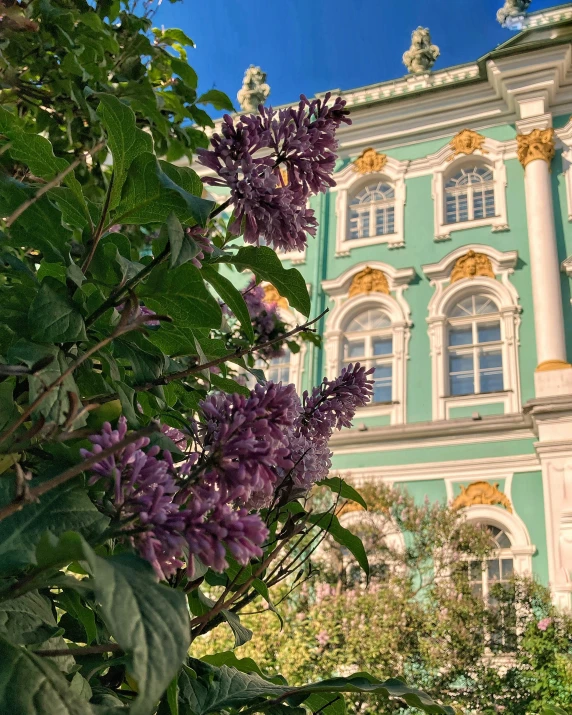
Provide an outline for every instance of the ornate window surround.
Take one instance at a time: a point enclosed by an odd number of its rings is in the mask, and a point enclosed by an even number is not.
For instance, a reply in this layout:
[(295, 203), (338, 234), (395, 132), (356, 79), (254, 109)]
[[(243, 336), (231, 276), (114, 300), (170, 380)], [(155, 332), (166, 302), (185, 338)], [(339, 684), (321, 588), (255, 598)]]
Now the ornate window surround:
[(532, 574), (532, 557), (536, 552), (536, 547), (532, 544), (524, 522), (515, 514), (510, 513), (502, 507), (491, 505), (474, 505), (462, 510), (468, 522), (495, 526), (505, 531), (511, 542), (510, 550), (514, 559), (514, 573), (523, 576)]
[[(325, 334), (327, 376), (332, 377), (338, 374), (342, 364), (344, 327), (351, 316), (371, 307), (380, 307), (391, 317), (393, 333), (393, 395), (394, 403), (390, 405), (374, 405), (360, 409), (356, 412), (356, 419), (385, 415), (389, 415), (391, 424), (404, 424), (406, 420), (406, 409), (407, 387), (405, 366), (409, 357), (408, 352), (411, 324), (409, 306), (402, 294), (416, 273), (413, 268), (398, 269), (378, 261), (357, 263), (336, 279), (321, 282), (323, 289), (335, 303), (327, 318)], [(367, 267), (383, 272), (388, 282), (389, 294), (377, 292), (365, 293), (348, 297), (353, 278)]]
[(565, 179), (567, 202), (568, 220), (572, 222), (572, 117), (563, 128), (556, 131), (556, 148), (562, 150), (562, 168)]
[[(374, 171), (362, 174), (357, 171), (353, 162), (333, 176), (336, 182), (336, 209), (337, 223), (335, 256), (348, 256), (353, 248), (383, 244), (388, 244), (388, 248), (398, 248), (404, 246), (404, 212), (406, 197), (405, 173), (408, 163), (399, 161), (387, 156), (386, 162), (381, 171)], [(356, 239), (348, 240), (349, 228), (348, 212), (350, 198), (367, 185), (377, 183), (383, 181), (391, 184), (395, 192), (395, 233)]]
[[(436, 241), (450, 240), (451, 232), (483, 226), (491, 226), (494, 233), (508, 230), (506, 191), (507, 182), (506, 169), (504, 161), (507, 150), (506, 144), (485, 137), (481, 147), (468, 154), (456, 154), (450, 143), (435, 154), (427, 158), (426, 162), (433, 166), (432, 196), (434, 201), (434, 232)], [(446, 223), (445, 202), (445, 184), (448, 178), (464, 168), (472, 165), (482, 165), (492, 168), (494, 180), (495, 216), (478, 219), (451, 224)], [(411, 173), (419, 173), (419, 168)]]
[[(520, 378), (518, 360), (520, 313), (519, 298), (516, 290), (509, 280), (509, 275), (513, 273), (518, 256), (517, 251), (501, 252), (486, 245), (472, 244), (458, 248), (447, 255), (439, 263), (422, 266), (435, 291), (429, 303), (427, 321), (429, 325), (430, 351), (432, 362), (432, 413), (434, 421), (449, 419), (450, 409), (456, 407), (476, 407), (486, 404), (503, 402), (505, 413), (518, 413), (521, 409)], [(504, 387), (502, 392), (461, 396), (448, 396), (447, 335), (448, 312), (454, 303), (476, 292), (492, 297), (498, 307), (501, 318), (501, 328)], [(486, 255), (490, 259), (493, 270), (499, 280), (485, 276), (465, 277), (450, 284), (451, 272), (457, 260), (470, 251)]]

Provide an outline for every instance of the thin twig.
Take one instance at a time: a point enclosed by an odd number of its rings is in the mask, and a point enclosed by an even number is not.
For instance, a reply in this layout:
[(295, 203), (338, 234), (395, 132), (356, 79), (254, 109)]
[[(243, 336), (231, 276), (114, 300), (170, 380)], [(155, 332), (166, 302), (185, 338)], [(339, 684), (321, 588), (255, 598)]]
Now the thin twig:
[(184, 370), (160, 377), (150, 382), (140, 385), (135, 385), (134, 389), (138, 391), (145, 391), (157, 386), (166, 385), (173, 381), (182, 379), (190, 375), (231, 360), (239, 358), (249, 353), (259, 351), (276, 343), (284, 340), (300, 332), (305, 330), (318, 321), (329, 311), (326, 308), (322, 313), (315, 318), (297, 326), (286, 333), (274, 339), (268, 341), (262, 344), (234, 351), (205, 363), (188, 368)]
[(59, 185), (64, 178), (73, 171), (77, 166), (85, 161), (87, 157), (97, 152), (105, 146), (105, 142), (100, 142), (94, 147), (80, 156), (73, 161), (61, 172), (39, 189), (34, 196), (24, 202), (10, 215), (6, 221), (6, 227), (10, 227), (25, 211), (42, 197), (45, 193)]
[(85, 323), (88, 328), (91, 325), (102, 315), (109, 309), (115, 307), (123, 296), (130, 291), (150, 273), (153, 269), (164, 261), (168, 257), (170, 250), (168, 244), (163, 251), (157, 256), (138, 273), (123, 285), (115, 289), (103, 303), (90, 315), (86, 318)]
[(75, 657), (79, 656), (109, 653), (123, 652), (123, 650), (118, 644), (112, 643), (99, 645), (74, 648), (52, 649), (43, 649), (32, 651), (36, 655), (46, 657), (71, 656)]
[(121, 325), (121, 322), (112, 334), (89, 349), (79, 358), (73, 363), (36, 398), (33, 403), (29, 405), (15, 422), (0, 435), (0, 445), (17, 430), (30, 416), (35, 409), (41, 404), (48, 394), (61, 385), (69, 375), (70, 375), (93, 354), (113, 341), (116, 337), (139, 327), (137, 324), (129, 325)]
[(36, 487), (29, 490), (27, 501), (15, 500), (0, 509), (0, 521), (10, 516), (23, 508), (29, 500), (35, 500), (47, 492), (59, 486), (85, 471), (94, 465), (119, 451), (144, 436), (150, 435), (158, 430), (154, 425), (142, 429), (129, 435), (119, 442), (86, 459), (82, 462), (71, 467), (59, 475), (42, 483)]
[(81, 268), (82, 271), (85, 275), (93, 258), (104, 229), (105, 220), (109, 207), (113, 184), (113, 174), (109, 183), (104, 203), (102, 207), (101, 215), (96, 229), (91, 240), (91, 248)]

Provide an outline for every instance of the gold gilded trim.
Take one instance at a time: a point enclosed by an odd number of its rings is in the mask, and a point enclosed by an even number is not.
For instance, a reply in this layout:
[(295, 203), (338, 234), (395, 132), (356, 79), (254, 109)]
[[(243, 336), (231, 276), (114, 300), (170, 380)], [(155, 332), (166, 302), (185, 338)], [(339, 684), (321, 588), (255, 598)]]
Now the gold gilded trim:
[(450, 161), (460, 154), (470, 155), (471, 154), (478, 150), (483, 154), (489, 153), (483, 148), (485, 137), (470, 129), (464, 129), (457, 134), (450, 142), (450, 146), (454, 153), (449, 158)]
[(357, 274), (353, 279), (349, 289), (349, 298), (361, 294), (367, 294), (374, 292), (389, 294), (390, 292), (388, 282), (385, 274), (381, 271), (368, 266)]
[(280, 295), (277, 289), (271, 284), (266, 284), (268, 285), (263, 286), (264, 290), (264, 302), (269, 303), (274, 303), (283, 308), (287, 309), (289, 306), (287, 299)]
[(354, 162), (354, 170), (360, 174), (364, 174), (381, 171), (387, 162), (387, 155), (379, 153), (374, 148), (368, 148), (362, 152), (362, 153)]
[(475, 253), (472, 249), (468, 253), (460, 257), (456, 262), (451, 272), (450, 282), (453, 283), (464, 278), (473, 278), (480, 276), (495, 278), (495, 274), (493, 270), (491, 261), (489, 257), (480, 253)]
[(548, 128), (546, 129), (535, 129), (528, 134), (521, 134), (517, 135), (517, 157), (524, 168), (531, 162), (540, 159), (545, 161), (550, 165), (555, 153), (554, 128)]
[(572, 365), (564, 361), (558, 360), (548, 360), (543, 362), (538, 365), (535, 371), (538, 372), (565, 369), (572, 368)]
[(513, 513), (512, 505), (507, 496), (499, 490), (499, 483), (491, 484), (485, 481), (477, 481), (470, 484), (468, 487), (460, 486), (461, 492), (452, 503), (452, 508), (457, 509), (469, 507), (475, 505), (502, 505), (509, 513)]

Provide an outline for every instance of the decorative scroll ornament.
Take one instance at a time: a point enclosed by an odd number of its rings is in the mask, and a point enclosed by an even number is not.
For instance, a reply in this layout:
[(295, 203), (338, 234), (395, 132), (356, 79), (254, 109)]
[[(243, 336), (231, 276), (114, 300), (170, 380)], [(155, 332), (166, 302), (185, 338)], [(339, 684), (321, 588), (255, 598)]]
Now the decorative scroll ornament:
[(245, 73), (242, 87), (237, 94), (238, 101), (243, 112), (256, 112), (260, 104), (264, 104), (270, 93), (270, 87), (266, 82), (267, 75), (259, 68), (251, 64)]
[(269, 303), (273, 303), (277, 304), (281, 308), (287, 309), (289, 306), (287, 299), (280, 295), (276, 288), (272, 284), (268, 284), (263, 287), (264, 289), (264, 302)]
[(474, 278), (477, 276), (483, 276), (492, 278), (496, 277), (492, 267), (491, 261), (485, 254), (475, 253), (472, 249), (469, 252), (457, 260), (451, 272), (450, 282), (453, 283), (464, 278)]
[(367, 294), (374, 292), (389, 294), (390, 292), (388, 282), (385, 274), (381, 271), (368, 266), (353, 278), (349, 291), (349, 298), (361, 294)]
[(478, 150), (483, 154), (489, 153), (483, 148), (485, 137), (470, 129), (464, 129), (457, 134), (450, 142), (450, 146), (454, 153), (449, 158), (449, 162), (458, 155), (461, 154), (469, 155)]
[(364, 174), (381, 171), (387, 162), (387, 155), (378, 153), (374, 148), (367, 148), (354, 162), (354, 170), (360, 174)]
[(485, 481), (477, 481), (472, 483), (467, 487), (461, 486), (461, 494), (452, 502), (452, 509), (459, 509), (469, 507), (475, 505), (502, 505), (509, 513), (513, 513), (512, 505), (508, 497), (499, 490), (499, 483), (491, 484)]
[(548, 128), (546, 129), (535, 129), (528, 134), (521, 134), (517, 135), (517, 157), (524, 168), (531, 162), (535, 160), (541, 159), (545, 161), (550, 165), (555, 153), (554, 128)]
[(440, 54), (439, 47), (431, 43), (431, 38), (429, 29), (419, 26), (412, 34), (412, 43), (410, 49), (403, 54), (403, 63), (411, 74), (422, 74), (428, 72), (432, 67)]

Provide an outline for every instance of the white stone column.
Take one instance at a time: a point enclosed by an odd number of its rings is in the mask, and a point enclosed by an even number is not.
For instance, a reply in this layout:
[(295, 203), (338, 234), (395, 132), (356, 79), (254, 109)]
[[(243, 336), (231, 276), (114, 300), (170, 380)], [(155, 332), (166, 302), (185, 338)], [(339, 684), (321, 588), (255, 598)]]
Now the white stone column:
[(560, 278), (560, 268), (558, 259), (550, 171), (550, 163), (554, 155), (554, 129), (535, 129), (528, 134), (518, 134), (518, 157), (525, 170), (525, 187), (534, 313), (538, 365), (535, 374), (536, 393), (538, 397), (572, 392), (572, 366), (567, 362)]

